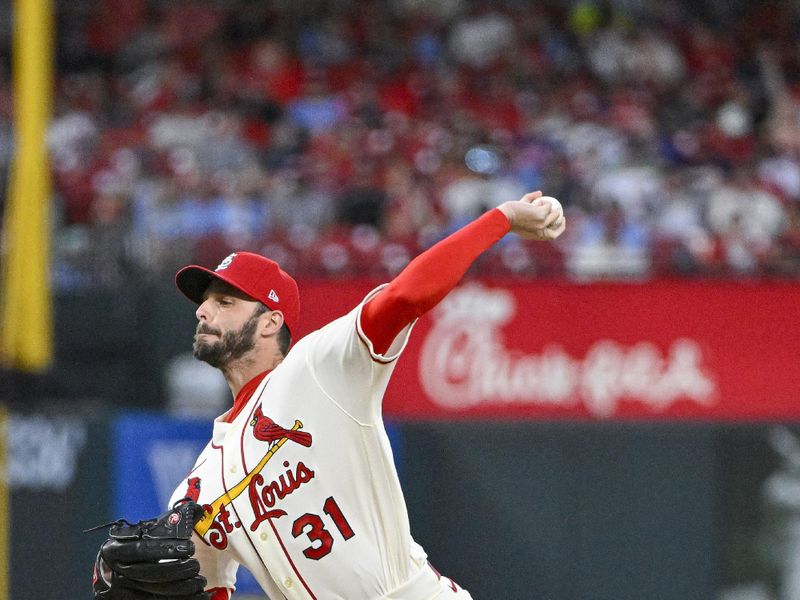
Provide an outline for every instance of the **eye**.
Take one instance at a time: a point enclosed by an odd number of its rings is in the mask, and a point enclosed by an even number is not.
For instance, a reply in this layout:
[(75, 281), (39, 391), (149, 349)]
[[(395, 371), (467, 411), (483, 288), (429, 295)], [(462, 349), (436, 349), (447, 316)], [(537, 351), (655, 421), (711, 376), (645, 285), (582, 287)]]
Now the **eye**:
[(233, 305), (233, 301), (227, 298), (222, 298), (218, 300), (218, 304), (222, 307), (228, 307)]

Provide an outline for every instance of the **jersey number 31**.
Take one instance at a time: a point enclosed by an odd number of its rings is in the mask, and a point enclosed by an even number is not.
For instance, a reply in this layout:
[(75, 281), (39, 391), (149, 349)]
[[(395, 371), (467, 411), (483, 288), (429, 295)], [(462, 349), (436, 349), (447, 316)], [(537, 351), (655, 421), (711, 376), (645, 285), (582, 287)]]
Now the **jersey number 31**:
[[(294, 521), (291, 534), (296, 538), (304, 534), (312, 541), (312, 545), (302, 551), (308, 559), (318, 560), (330, 553), (335, 539), (326, 528), (321, 516), (317, 514), (306, 513)], [(344, 540), (352, 538), (355, 534), (340, 509), (332, 495), (324, 502), (323, 512), (330, 517)]]

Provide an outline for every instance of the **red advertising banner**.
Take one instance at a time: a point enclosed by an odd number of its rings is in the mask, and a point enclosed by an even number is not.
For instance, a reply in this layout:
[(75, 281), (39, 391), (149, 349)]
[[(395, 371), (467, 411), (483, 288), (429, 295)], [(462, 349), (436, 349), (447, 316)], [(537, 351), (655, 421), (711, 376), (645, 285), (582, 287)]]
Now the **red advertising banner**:
[[(392, 418), (457, 419), (461, 418), (623, 420), (800, 420), (800, 282), (671, 281), (578, 284), (550, 281), (508, 282), (482, 280), (466, 282), (417, 323), (387, 391), (384, 413)], [(376, 283), (369, 281), (307, 282), (301, 284), (303, 331), (313, 330), (353, 307)]]

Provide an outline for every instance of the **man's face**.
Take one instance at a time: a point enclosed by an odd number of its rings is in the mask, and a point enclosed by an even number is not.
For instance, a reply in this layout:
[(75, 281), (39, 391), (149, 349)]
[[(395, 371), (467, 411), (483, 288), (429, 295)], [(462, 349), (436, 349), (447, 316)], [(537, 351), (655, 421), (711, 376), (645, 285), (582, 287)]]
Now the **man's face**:
[(258, 321), (262, 313), (256, 310), (261, 304), (221, 281), (213, 281), (204, 295), (204, 300), (197, 310), (198, 323), (193, 346), (193, 356), (217, 368), (221, 368), (233, 361), (239, 359), (255, 347)]

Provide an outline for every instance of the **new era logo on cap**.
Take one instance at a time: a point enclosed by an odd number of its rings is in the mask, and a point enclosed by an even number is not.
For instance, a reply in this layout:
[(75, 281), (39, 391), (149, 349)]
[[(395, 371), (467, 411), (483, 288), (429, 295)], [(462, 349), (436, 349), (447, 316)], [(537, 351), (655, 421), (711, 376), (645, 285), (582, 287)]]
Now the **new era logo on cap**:
[(249, 252), (239, 251), (226, 256), (214, 271), (195, 265), (186, 266), (176, 274), (176, 285), (190, 299), (198, 304), (202, 303), (204, 294), (213, 279), (217, 279), (225, 282), (265, 305), (272, 310), (280, 310), (283, 314), (285, 323), (294, 336), (298, 333), (296, 329), (299, 318), (299, 293), (297, 285), (293, 278), (283, 271), (277, 263), (265, 257)]

